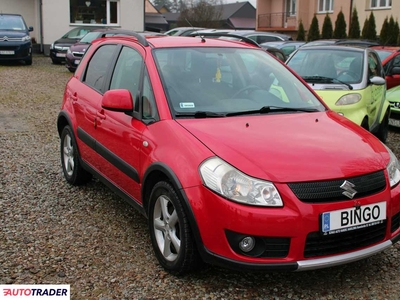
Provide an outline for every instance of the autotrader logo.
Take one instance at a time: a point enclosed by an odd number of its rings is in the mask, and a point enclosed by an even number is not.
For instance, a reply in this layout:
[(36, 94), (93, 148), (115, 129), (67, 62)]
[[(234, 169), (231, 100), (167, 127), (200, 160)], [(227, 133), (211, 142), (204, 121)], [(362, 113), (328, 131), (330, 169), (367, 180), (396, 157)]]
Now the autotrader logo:
[(341, 193), (351, 199), (356, 195), (357, 191), (353, 188), (356, 186), (352, 183), (346, 180), (345, 180), (341, 186), (339, 187), (345, 191)]
[(70, 300), (70, 285), (0, 285), (0, 299), (19, 299), (57, 299)]

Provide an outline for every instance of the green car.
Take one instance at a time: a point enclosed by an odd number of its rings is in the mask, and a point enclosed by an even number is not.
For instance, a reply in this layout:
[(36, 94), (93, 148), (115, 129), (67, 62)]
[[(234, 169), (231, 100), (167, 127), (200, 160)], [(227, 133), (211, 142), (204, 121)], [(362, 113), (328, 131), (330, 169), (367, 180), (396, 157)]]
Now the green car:
[(396, 86), (392, 88), (388, 90), (387, 89), (386, 99), (390, 102), (391, 112), (389, 120), (389, 125), (396, 127), (400, 127), (400, 86)]
[(381, 62), (376, 52), (369, 48), (362, 48), (343, 46), (328, 46), (311, 46), (298, 49), (290, 58), (286, 63), (290, 67), (307, 82), (331, 109), (346, 117), (352, 121), (373, 133), (382, 141), (386, 141), (388, 133), (390, 110), (389, 102), (386, 99), (386, 83), (384, 73)]

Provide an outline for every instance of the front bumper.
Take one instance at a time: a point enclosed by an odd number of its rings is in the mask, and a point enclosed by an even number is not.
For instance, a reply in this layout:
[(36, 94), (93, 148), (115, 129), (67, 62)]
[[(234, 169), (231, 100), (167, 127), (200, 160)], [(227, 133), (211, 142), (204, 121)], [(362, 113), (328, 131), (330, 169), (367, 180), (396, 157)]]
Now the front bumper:
[(26, 41), (28, 42), (1, 42), (0, 45), (0, 61), (17, 61), (30, 59), (32, 55), (32, 45), (30, 41)]
[(397, 103), (392, 102), (390, 103), (391, 111), (389, 121), (389, 125), (393, 126), (394, 127), (400, 127), (400, 102), (395, 102)]
[[(186, 198), (193, 212), (193, 220), (197, 227), (197, 240), (203, 259), (209, 263), (237, 270), (274, 270), (295, 271), (310, 270), (330, 267), (360, 260), (387, 249), (400, 238), (400, 185), (391, 190), (387, 188), (378, 194), (363, 198), (356, 199), (361, 206), (386, 200), (387, 204), (386, 221), (380, 227), (372, 226), (365, 229), (357, 229), (349, 232), (333, 234), (326, 238), (320, 233), (320, 217), (322, 213), (346, 208), (354, 207), (354, 200), (316, 204), (304, 203), (298, 200), (287, 185), (279, 184), (278, 188), (284, 201), (284, 208), (266, 208), (241, 205), (223, 198), (202, 186), (185, 189)], [(235, 236), (254, 236), (257, 241), (265, 244), (266, 250), (250, 255), (239, 252), (232, 241)], [(352, 247), (342, 247), (341, 243), (345, 244), (353, 240), (352, 235), (357, 236), (361, 231), (363, 236), (369, 236), (375, 229), (380, 231), (379, 237), (367, 241), (356, 241)], [(337, 249), (335, 253), (323, 253), (332, 246)]]
[(65, 50), (50, 49), (50, 58), (51, 58), (53, 62), (60, 62), (58, 63), (64, 62), (66, 61), (67, 49)]

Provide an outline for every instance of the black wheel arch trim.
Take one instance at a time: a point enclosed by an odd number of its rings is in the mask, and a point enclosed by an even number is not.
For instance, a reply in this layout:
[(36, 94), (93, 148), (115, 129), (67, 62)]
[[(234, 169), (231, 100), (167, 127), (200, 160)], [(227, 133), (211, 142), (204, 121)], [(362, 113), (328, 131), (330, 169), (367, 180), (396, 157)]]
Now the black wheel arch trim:
[(141, 191), (143, 202), (143, 206), (145, 210), (147, 216), (149, 215), (148, 206), (148, 199), (144, 199), (146, 183), (149, 175), (155, 171), (161, 172), (167, 177), (169, 182), (170, 182), (180, 197), (186, 214), (199, 252), (203, 259), (204, 260), (207, 255), (206, 250), (203, 244), (199, 229), (197, 225), (196, 219), (187, 196), (183, 188), (181, 183), (176, 175), (171, 168), (167, 165), (161, 162), (155, 162), (148, 167), (143, 177)]

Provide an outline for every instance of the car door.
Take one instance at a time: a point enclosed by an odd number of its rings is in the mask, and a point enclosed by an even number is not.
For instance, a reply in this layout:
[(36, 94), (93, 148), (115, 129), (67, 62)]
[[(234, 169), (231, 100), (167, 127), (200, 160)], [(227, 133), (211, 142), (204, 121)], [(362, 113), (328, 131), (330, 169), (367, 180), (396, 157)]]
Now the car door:
[(109, 90), (118, 89), (126, 89), (130, 91), (134, 107), (132, 114), (112, 111), (108, 110), (102, 110), (103, 116), (103, 120), (97, 129), (97, 146), (102, 155), (106, 160), (102, 167), (102, 172), (105, 177), (126, 194), (135, 199), (140, 203), (140, 157), (143, 147), (152, 147), (142, 142), (142, 135), (148, 124), (154, 122), (158, 117), (150, 82), (144, 64), (144, 52), (140, 47), (134, 48), (123, 46), (116, 61), (109, 85)]
[[(379, 122), (379, 118), (383, 104), (385, 100), (386, 89), (386, 85), (379, 85), (369, 82), (370, 94), (370, 98), (367, 102), (367, 107), (369, 118), (369, 125), (371, 131), (377, 126)], [(384, 78), (384, 74), (382, 66), (378, 56), (373, 52), (368, 52), (368, 74), (369, 80), (376, 76)]]
[(395, 67), (399, 68), (400, 66), (400, 53), (396, 51), (396, 55), (387, 63), (389, 65), (388, 70), (387, 77), (386, 75), (387, 85), (387, 89), (400, 85), (400, 74), (394, 74), (392, 73), (392, 69)]
[(104, 80), (109, 69), (114, 54), (116, 50), (116, 45), (106, 45), (99, 48), (92, 56), (82, 77), (82, 81), (74, 77), (70, 80), (68, 94), (72, 101), (76, 117), (76, 121), (78, 125), (76, 134), (78, 145), (82, 159), (96, 170), (101, 171), (102, 161), (96, 149), (96, 140), (97, 128), (104, 119), (102, 113), (101, 102), (104, 91)]

